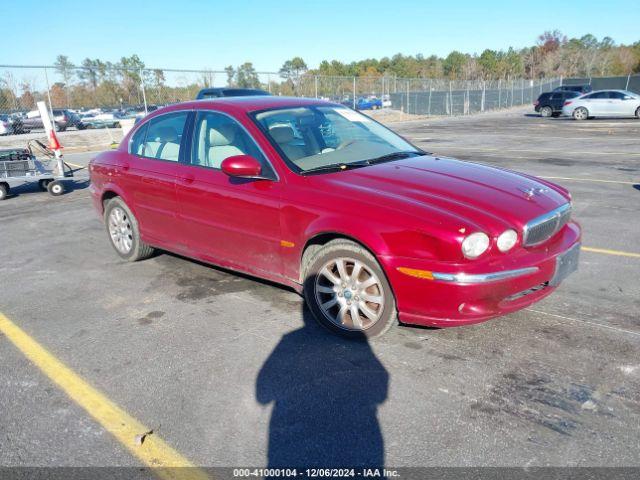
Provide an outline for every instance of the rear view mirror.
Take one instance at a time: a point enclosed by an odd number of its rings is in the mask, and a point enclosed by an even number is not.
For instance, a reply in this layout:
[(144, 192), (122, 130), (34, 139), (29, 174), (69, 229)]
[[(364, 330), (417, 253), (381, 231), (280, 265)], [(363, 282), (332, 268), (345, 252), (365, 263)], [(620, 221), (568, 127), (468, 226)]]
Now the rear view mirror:
[(231, 177), (246, 178), (259, 178), (261, 173), (262, 167), (261, 163), (256, 159), (249, 155), (235, 155), (227, 158), (221, 163), (221, 168), (224, 173)]

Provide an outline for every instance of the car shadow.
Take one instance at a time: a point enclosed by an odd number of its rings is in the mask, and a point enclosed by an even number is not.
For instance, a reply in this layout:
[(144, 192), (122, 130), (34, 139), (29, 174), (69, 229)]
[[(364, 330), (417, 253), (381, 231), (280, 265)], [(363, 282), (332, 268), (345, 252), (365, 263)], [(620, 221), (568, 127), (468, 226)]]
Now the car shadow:
[(327, 331), (316, 323), (308, 307), (302, 306), (303, 326), (283, 336), (261, 367), (256, 382), (256, 398), (261, 405), (273, 404), (269, 427), (268, 450), (268, 467), (353, 467), (382, 468), (384, 464), (384, 442), (377, 415), (378, 406), (386, 400), (388, 394), (389, 374), (376, 356), (364, 335), (351, 339), (343, 338)]

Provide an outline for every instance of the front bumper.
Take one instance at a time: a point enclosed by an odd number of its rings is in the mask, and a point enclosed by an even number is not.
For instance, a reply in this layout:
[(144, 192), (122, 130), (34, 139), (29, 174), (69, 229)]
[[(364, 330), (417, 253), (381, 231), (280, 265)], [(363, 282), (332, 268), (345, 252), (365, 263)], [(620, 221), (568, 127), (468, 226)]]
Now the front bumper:
[[(518, 247), (518, 251), (509, 254), (493, 256), (493, 258), (462, 264), (454, 264), (425, 260), (386, 256), (381, 259), (396, 297), (400, 319), (403, 323), (442, 327), (477, 323), (524, 308), (552, 293), (558, 285), (549, 284), (556, 271), (556, 257), (570, 249), (580, 241), (580, 228), (576, 222), (569, 222), (553, 238), (541, 245), (531, 248)], [(418, 278), (410, 272), (432, 272), (430, 277)]]

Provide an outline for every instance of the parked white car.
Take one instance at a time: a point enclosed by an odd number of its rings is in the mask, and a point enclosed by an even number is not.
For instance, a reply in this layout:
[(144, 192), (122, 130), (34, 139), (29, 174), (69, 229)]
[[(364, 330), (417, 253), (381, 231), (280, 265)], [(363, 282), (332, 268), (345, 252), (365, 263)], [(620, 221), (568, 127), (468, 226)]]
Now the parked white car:
[(584, 120), (594, 117), (631, 117), (635, 116), (640, 119), (640, 95), (624, 90), (599, 90), (565, 101), (562, 110), (563, 116), (571, 116), (577, 120)]

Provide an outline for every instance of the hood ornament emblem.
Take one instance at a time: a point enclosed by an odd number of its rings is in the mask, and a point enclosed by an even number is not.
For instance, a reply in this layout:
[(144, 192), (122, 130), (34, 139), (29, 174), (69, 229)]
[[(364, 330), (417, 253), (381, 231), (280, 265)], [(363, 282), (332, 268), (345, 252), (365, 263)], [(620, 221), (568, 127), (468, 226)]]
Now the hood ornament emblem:
[(529, 200), (535, 196), (541, 195), (549, 191), (549, 189), (548, 188), (540, 187), (533, 187), (527, 188), (521, 187), (517, 189), (524, 193), (525, 197)]

